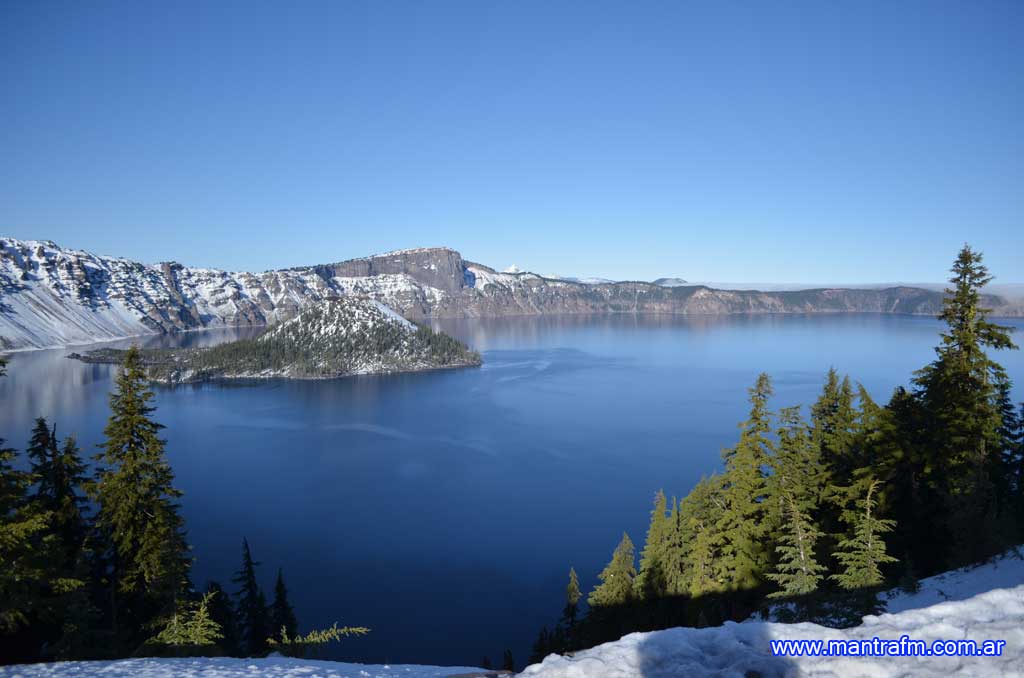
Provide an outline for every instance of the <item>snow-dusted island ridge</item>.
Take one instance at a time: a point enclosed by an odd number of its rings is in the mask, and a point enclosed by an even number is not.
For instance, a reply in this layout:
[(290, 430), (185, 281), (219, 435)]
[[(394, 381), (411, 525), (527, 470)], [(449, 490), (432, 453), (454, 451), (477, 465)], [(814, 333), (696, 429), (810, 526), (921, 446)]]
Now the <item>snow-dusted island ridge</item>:
[[(458, 252), (445, 248), (414, 249), (329, 264), (254, 273), (188, 267), (172, 262), (148, 264), (61, 247), (52, 242), (0, 238), (0, 350), (17, 350), (85, 344), (145, 334), (230, 326), (271, 325), (293, 317), (305, 306), (338, 295), (370, 296), (407, 318), (452, 317), (484, 317), (537, 314), (633, 312), (696, 314), (751, 313), (866, 312), (935, 314), (941, 305), (940, 292), (909, 287), (878, 289), (824, 289), (766, 292), (743, 290), (718, 290), (698, 285), (664, 286), (646, 282), (580, 281), (548, 278), (528, 272), (504, 273), (464, 260)], [(1024, 306), (994, 298), (986, 301), (1004, 315), (1024, 315)]]
[[(305, 307), (296, 317), (273, 326), (254, 339), (245, 339), (203, 348), (168, 349), (144, 349), (139, 353), (152, 379), (170, 383), (180, 383), (222, 378), (260, 379), (265, 378), (324, 379), (355, 375), (418, 371), (481, 365), (480, 355), (452, 337), (412, 323), (377, 301), (352, 296), (328, 299)], [(82, 356), (76, 353), (70, 356), (89, 362), (122, 363), (124, 358), (123, 350), (99, 349)]]

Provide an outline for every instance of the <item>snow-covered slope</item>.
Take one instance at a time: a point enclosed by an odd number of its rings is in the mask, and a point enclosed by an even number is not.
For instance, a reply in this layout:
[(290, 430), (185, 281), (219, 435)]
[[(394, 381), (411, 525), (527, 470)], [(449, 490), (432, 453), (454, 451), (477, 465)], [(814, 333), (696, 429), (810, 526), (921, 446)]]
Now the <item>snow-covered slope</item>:
[(414, 665), (369, 665), (273, 657), (262, 659), (209, 658), (185, 659), (133, 659), (116, 661), (68, 662), (0, 667), (0, 678), (263, 678), (441, 678), (482, 672), (482, 669), (467, 667), (445, 667)]
[[(669, 287), (643, 282), (570, 281), (523, 272), (504, 273), (464, 260), (458, 252), (447, 248), (421, 248), (308, 267), (253, 273), (186, 267), (176, 263), (146, 264), (59, 247), (52, 242), (0, 238), (0, 350), (15, 350), (89, 343), (147, 333), (243, 325), (271, 325), (295, 316), (301, 308), (329, 297), (350, 294), (374, 298), (408, 318), (447, 317), (488, 317), (512, 315), (629, 312), (694, 314), (859, 312), (935, 314), (941, 306), (941, 293), (909, 287), (878, 289), (821, 289), (773, 292), (719, 290), (693, 284)], [(992, 297), (985, 302), (1006, 315), (1024, 315), (1024, 306)]]
[(921, 580), (917, 592), (910, 593), (895, 588), (884, 597), (887, 612), (894, 613), (917, 609), (944, 602), (965, 600), (984, 592), (998, 588), (1012, 588), (1024, 583), (1024, 545), (1011, 550), (989, 562), (948, 572)]
[(0, 350), (73, 345), (144, 334), (230, 325), (271, 323), (294, 316), (300, 306), (338, 293), (331, 285), (312, 270), (274, 271), (260, 274), (234, 273), (211, 269), (187, 268), (175, 263), (149, 265), (60, 247), (49, 241), (22, 241), (0, 237)]
[[(950, 602), (894, 614), (866, 617), (861, 626), (840, 630), (807, 623), (791, 625), (765, 622), (727, 623), (720, 627), (700, 629), (678, 628), (648, 633), (636, 633), (569, 657), (553, 655), (519, 674), (525, 678), (641, 678), (718, 677), (722, 678), (877, 677), (934, 676), (976, 678), (991, 676), (1024, 676), (1024, 584), (1011, 589), (996, 589), (963, 601)], [(903, 635), (930, 645), (937, 640), (974, 640), (980, 645), (985, 641), (1006, 641), (1001, 656), (774, 656), (770, 640), (842, 641), (859, 640), (871, 642), (875, 638), (898, 641)]]

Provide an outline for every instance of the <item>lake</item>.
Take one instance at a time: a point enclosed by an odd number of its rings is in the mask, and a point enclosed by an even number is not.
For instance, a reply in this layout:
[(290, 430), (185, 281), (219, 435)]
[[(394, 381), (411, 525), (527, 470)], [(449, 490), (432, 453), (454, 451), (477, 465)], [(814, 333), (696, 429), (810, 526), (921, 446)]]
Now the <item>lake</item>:
[[(858, 380), (881, 402), (932, 358), (940, 325), (932, 318), (871, 315), (751, 316), (699, 317), (621, 315), (450, 321), (438, 325), (484, 353), (483, 368), (314, 382), (233, 383), (158, 389), (156, 418), (163, 424), (195, 556), (194, 582), (216, 579), (226, 586), (239, 564), (241, 537), (249, 538), (269, 596), (278, 567), (283, 567), (302, 627), (344, 624), (370, 626), (372, 634), (337, 645), (331, 656), (366, 661), (477, 664), (486, 655), (497, 664), (508, 646), (521, 666), (538, 629), (560, 615), (569, 565), (574, 565), (588, 591), (625, 529), (641, 547), (655, 490), (682, 496), (701, 476), (720, 469), (720, 449), (733, 443), (747, 410), (746, 391), (762, 369), (774, 378), (773, 409), (814, 400), (830, 365)], [(114, 368), (68, 360), (66, 350), (15, 354), (0, 387), (0, 435), (23, 447), (35, 416), (56, 421), (59, 436), (74, 433), (88, 452), (100, 441)], [(147, 338), (145, 344), (211, 343), (236, 335), (212, 332)], [(996, 355), (1017, 383), (1016, 399), (1024, 398), (1024, 359), (1018, 351)]]

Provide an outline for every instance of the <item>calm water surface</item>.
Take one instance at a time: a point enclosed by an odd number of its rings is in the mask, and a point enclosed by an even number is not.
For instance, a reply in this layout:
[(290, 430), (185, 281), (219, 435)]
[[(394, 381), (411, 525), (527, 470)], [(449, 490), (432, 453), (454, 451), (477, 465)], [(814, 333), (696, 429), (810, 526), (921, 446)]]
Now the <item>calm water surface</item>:
[[(506, 646), (522, 664), (537, 630), (558, 616), (570, 563), (589, 588), (624, 530), (641, 543), (654, 491), (683, 495), (702, 475), (718, 470), (720, 448), (733, 442), (746, 409), (745, 392), (761, 369), (775, 379), (775, 408), (812, 401), (830, 365), (853, 376), (881, 401), (933, 357), (939, 324), (930, 318), (867, 315), (686, 318), (669, 316), (552, 317), (450, 322), (440, 325), (483, 352), (485, 363), (480, 369), (309, 382), (209, 385), (158, 390), (157, 417), (163, 424), (195, 555), (194, 581), (218, 580), (227, 585), (240, 560), (240, 540), (246, 535), (262, 565), (262, 580), (269, 594), (277, 568), (283, 566), (302, 625), (357, 624), (372, 627), (372, 635), (338, 645), (334, 656), (371, 661), (477, 664), (485, 654), (497, 662)], [(0, 380), (0, 434), (21, 446), (39, 414), (57, 422), (59, 435), (75, 433), (85, 449), (95, 449), (105, 421), (113, 368), (67, 360), (65, 350), (14, 354), (7, 378)], [(232, 336), (204, 333), (149, 339), (150, 343), (211, 343)], [(1017, 351), (997, 356), (1018, 384), (1024, 384), (1024, 358)]]

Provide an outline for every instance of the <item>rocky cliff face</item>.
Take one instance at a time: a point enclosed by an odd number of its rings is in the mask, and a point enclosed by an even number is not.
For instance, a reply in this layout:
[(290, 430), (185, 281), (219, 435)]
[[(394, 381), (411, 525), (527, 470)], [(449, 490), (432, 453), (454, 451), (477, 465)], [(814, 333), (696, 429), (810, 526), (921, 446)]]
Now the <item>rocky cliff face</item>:
[[(340, 294), (373, 298), (409, 318), (452, 317), (482, 317), (533, 314), (630, 312), (687, 314), (861, 312), (935, 314), (941, 306), (940, 292), (908, 287), (881, 289), (823, 289), (781, 292), (737, 291), (685, 285), (670, 287), (641, 282), (587, 284), (563, 279), (550, 279), (530, 273), (500, 273), (491, 268), (463, 260), (459, 253), (446, 248), (414, 249), (330, 264), (260, 273), (235, 272), (187, 267), (175, 262), (150, 265), (60, 247), (50, 241), (22, 241), (0, 237), (0, 349), (12, 350), (88, 343), (154, 332), (169, 332), (223, 326), (275, 324), (293, 317), (305, 306)], [(990, 297), (988, 304), (1004, 315), (1024, 315), (1022, 306)]]

